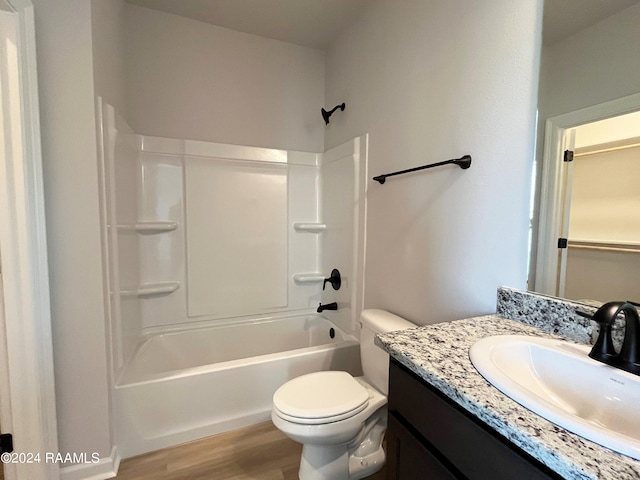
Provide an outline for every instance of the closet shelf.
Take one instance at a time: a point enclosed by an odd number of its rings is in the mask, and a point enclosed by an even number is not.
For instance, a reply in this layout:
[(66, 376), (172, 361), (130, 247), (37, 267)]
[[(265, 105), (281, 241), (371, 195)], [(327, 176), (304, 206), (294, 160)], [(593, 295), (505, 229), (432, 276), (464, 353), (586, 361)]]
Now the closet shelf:
[(311, 283), (322, 283), (325, 277), (322, 273), (299, 273), (293, 275), (293, 278), (296, 283), (304, 283), (302, 284)]
[(174, 292), (179, 288), (180, 284), (178, 281), (168, 281), (164, 282), (146, 283), (138, 286), (137, 288), (119, 291), (121, 296), (132, 296), (145, 297), (169, 294)]
[(322, 223), (312, 222), (296, 222), (292, 225), (296, 231), (301, 232), (319, 233), (326, 230), (326, 224)]
[(172, 231), (177, 229), (178, 224), (175, 222), (158, 221), (160, 222), (140, 222), (133, 224), (121, 224), (117, 225), (118, 230), (127, 231), (134, 231), (138, 233), (144, 234), (148, 234), (168, 232)]
[(630, 242), (612, 241), (600, 240), (568, 239), (568, 247), (571, 248), (599, 251), (604, 251), (624, 253), (640, 253), (640, 242)]

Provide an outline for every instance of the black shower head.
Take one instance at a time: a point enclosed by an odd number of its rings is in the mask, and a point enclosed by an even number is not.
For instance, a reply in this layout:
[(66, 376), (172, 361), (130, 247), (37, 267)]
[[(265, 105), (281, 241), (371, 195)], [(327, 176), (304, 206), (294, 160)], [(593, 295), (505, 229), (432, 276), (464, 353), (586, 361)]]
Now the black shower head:
[(345, 107), (345, 103), (340, 104), (342, 105), (338, 105), (329, 111), (326, 111), (323, 107), (321, 110), (322, 116), (325, 122), (325, 125), (328, 125), (330, 116), (339, 108), (343, 111), (344, 111)]

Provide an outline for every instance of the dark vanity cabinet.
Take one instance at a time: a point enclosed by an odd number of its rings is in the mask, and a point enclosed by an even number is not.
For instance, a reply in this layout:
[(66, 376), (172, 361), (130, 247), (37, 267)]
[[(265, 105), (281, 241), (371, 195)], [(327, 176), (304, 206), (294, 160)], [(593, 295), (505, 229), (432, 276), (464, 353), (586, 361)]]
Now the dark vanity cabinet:
[(449, 480), (458, 479), (481, 480), (540, 480), (561, 478), (545, 466), (515, 447), (473, 416), (466, 412), (441, 393), (397, 362), (392, 360), (390, 367), (387, 443), (387, 480)]

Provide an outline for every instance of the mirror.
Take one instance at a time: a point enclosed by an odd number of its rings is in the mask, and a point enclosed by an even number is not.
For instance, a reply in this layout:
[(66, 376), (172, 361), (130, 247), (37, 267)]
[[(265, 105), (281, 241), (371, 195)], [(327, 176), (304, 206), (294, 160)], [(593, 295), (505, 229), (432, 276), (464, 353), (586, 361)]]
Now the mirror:
[[(595, 137), (594, 128), (580, 125), (640, 110), (640, 63), (636, 53), (640, 43), (637, 25), (640, 20), (640, 2), (629, 0), (606, 2), (590, 1), (545, 0), (542, 58), (540, 80), (535, 205), (533, 213), (529, 288), (540, 293), (578, 300), (639, 300), (640, 294), (640, 190), (637, 183), (640, 171), (640, 149), (632, 145), (640, 143), (640, 123), (632, 123), (628, 133), (614, 138)], [(565, 148), (573, 150), (570, 133), (577, 133), (574, 161), (564, 163), (560, 157)], [(602, 168), (596, 179), (585, 176), (598, 162)], [(616, 167), (619, 155), (628, 157), (625, 169)], [(558, 249), (557, 238), (568, 238), (567, 249)], [(623, 186), (622, 182), (630, 177), (636, 178), (635, 186)], [(620, 236), (619, 227), (629, 224), (629, 231)], [(592, 231), (598, 222), (606, 233)], [(615, 195), (603, 199), (603, 190)], [(624, 204), (624, 211), (619, 210), (616, 201)], [(606, 181), (604, 172), (614, 176)]]

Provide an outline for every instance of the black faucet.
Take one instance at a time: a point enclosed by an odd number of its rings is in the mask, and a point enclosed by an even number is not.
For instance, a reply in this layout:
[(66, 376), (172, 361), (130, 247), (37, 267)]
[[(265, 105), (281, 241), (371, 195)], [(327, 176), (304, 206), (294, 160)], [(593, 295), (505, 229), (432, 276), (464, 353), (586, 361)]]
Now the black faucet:
[[(592, 316), (583, 312), (577, 312), (581, 315), (590, 318), (599, 324), (600, 330), (598, 338), (588, 356), (604, 363), (640, 376), (640, 318), (633, 302), (616, 301), (605, 303)], [(611, 336), (612, 327), (619, 313), (623, 313), (626, 326), (624, 340), (620, 352), (615, 352)]]
[(333, 303), (326, 304), (324, 305), (320, 303), (317, 309), (317, 313), (321, 313), (325, 310), (337, 310), (338, 306), (336, 302), (331, 302)]

